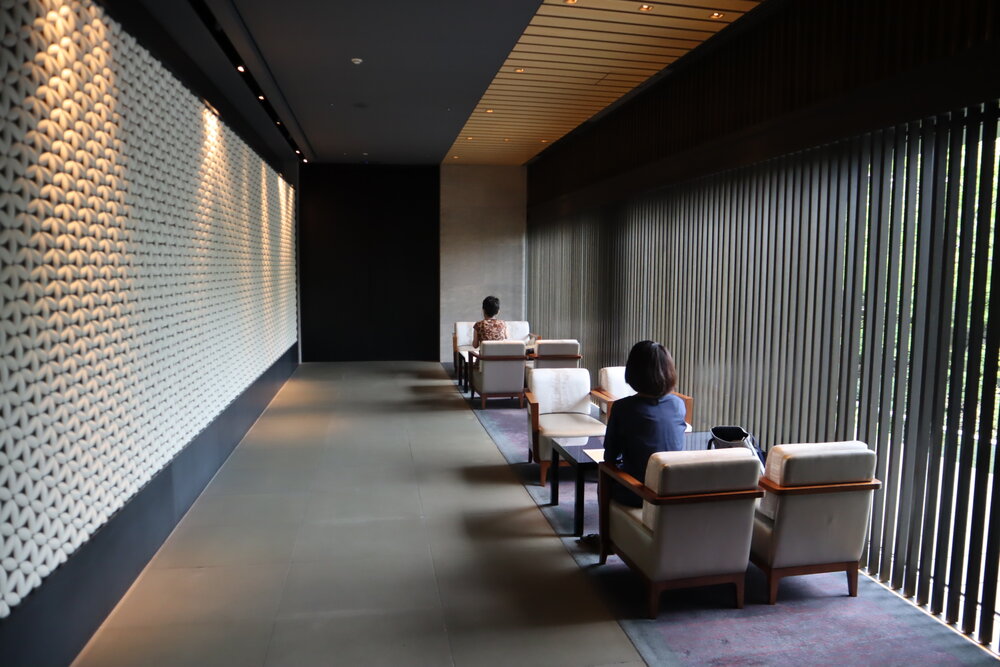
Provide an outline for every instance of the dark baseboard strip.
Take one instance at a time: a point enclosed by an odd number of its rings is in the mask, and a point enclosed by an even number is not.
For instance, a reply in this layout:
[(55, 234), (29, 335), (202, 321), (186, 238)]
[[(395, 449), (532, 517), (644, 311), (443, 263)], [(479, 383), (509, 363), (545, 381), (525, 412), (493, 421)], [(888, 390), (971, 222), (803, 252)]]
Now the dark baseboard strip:
[(298, 365), (298, 346), (297, 342), (235, 400), (75, 553), (20, 604), (0, 624), (0, 660), (5, 667), (69, 665), (131, 585), (217, 471)]

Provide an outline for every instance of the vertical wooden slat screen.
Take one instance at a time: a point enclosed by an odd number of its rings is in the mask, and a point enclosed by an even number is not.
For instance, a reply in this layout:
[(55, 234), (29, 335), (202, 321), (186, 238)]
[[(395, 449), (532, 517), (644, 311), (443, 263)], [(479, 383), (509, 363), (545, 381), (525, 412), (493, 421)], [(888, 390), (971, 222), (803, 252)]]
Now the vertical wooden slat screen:
[(594, 375), (601, 366), (623, 364), (631, 344), (646, 337), (663, 341), (673, 352), (680, 375), (679, 390), (696, 398), (695, 428), (737, 422), (757, 434), (763, 444), (859, 438), (878, 454), (877, 475), (885, 485), (875, 497), (864, 564), (869, 573), (986, 644), (993, 641), (1000, 549), (999, 459), (996, 455), (1000, 316), (996, 269), (998, 103), (992, 102), (900, 125), (661, 190), (584, 213), (529, 220), (529, 318), (542, 336), (581, 338), (585, 364)]

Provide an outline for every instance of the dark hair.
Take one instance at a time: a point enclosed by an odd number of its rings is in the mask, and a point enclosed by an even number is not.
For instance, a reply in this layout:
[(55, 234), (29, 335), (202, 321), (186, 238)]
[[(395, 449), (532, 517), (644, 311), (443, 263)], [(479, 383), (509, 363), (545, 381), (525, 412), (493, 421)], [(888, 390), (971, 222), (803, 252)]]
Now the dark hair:
[(663, 396), (673, 390), (677, 382), (677, 375), (675, 365), (671, 353), (661, 344), (653, 341), (645, 340), (635, 344), (629, 354), (625, 369), (625, 380), (637, 393), (658, 397)]
[(494, 296), (488, 296), (483, 300), (482, 309), (487, 317), (493, 317), (500, 311), (500, 302), (498, 298)]

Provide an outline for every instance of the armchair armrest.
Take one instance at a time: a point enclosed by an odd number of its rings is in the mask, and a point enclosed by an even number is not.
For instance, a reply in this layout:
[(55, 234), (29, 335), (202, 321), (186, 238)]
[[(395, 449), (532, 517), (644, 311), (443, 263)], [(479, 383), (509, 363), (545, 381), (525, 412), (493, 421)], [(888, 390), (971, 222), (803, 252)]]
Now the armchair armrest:
[(602, 388), (591, 389), (591, 396), (597, 400), (597, 401), (606, 405), (611, 405), (617, 399)]
[(856, 482), (819, 485), (795, 486), (780, 486), (764, 476), (759, 480), (758, 485), (761, 490), (778, 495), (805, 495), (869, 490), (878, 490), (882, 484), (880, 480), (874, 479), (869, 482)]
[(525, 390), (525, 398), (527, 402), (527, 407), (530, 420), (532, 433), (536, 434), (540, 431), (539, 420), (539, 407), (537, 399), (530, 390)]
[(469, 352), (470, 358), (477, 358), (483, 360), (493, 360), (497, 361), (506, 360), (510, 361), (517, 360), (524, 360), (528, 357), (525, 355), (494, 355), (484, 356), (475, 350), (470, 350)]
[(694, 401), (693, 397), (682, 394), (673, 390), (672, 394), (680, 398), (684, 403), (686, 410), (686, 416), (685, 421), (689, 424), (693, 424), (692, 417), (694, 406)]

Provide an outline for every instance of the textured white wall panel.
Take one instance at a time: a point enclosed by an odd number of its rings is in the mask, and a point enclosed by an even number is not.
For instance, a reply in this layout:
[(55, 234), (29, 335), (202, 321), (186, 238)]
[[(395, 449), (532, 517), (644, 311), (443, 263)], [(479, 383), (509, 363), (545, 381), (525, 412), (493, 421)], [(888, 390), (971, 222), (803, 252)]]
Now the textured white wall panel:
[(1, 0), (0, 13), (0, 351), (0, 618), (6, 615), (297, 340), (293, 189), (94, 3), (51, 0)]

